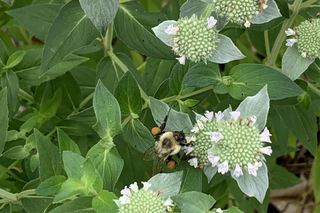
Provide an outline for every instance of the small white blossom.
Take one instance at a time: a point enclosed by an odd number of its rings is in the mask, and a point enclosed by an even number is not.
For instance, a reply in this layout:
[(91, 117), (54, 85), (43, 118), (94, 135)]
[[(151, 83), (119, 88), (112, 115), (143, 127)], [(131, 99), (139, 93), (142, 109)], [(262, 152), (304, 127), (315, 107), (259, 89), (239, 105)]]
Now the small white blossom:
[(184, 54), (183, 56), (176, 58), (179, 62), (180, 64), (185, 65), (185, 55)]
[(260, 140), (264, 142), (268, 142), (271, 143), (270, 136), (272, 136), (266, 126), (264, 130), (260, 135)]
[(268, 6), (265, 4), (263, 4), (261, 5), (263, 9), (266, 9)]
[(288, 36), (295, 35), (295, 33), (293, 29), (289, 28), (286, 30), (285, 31), (286, 35)]
[(223, 139), (223, 135), (219, 132), (211, 132), (211, 141), (217, 142), (222, 139)]
[(222, 112), (220, 111), (216, 113), (215, 112), (215, 117), (217, 121), (220, 121), (224, 116)]
[(150, 188), (151, 184), (147, 182), (141, 182), (143, 185), (143, 189), (146, 191)]
[(287, 41), (286, 46), (292, 47), (295, 42), (296, 44), (297, 40), (298, 39), (288, 39), (287, 38), (286, 43)]
[(173, 25), (172, 23), (171, 25), (170, 25), (165, 29), (165, 33), (167, 33), (169, 35), (176, 35), (176, 31), (174, 26)]
[(130, 184), (129, 188), (133, 191), (136, 192), (139, 190), (138, 187), (137, 183), (135, 181), (134, 184)]
[(223, 213), (223, 210), (220, 208), (218, 208), (214, 211), (216, 211), (216, 213)]
[(190, 137), (186, 137), (187, 144), (191, 143), (192, 141), (196, 141), (196, 137), (194, 135)]
[(254, 165), (254, 166), (258, 168), (262, 166), (262, 163), (257, 161), (256, 161)]
[(302, 52), (301, 55), (303, 58), (306, 58), (307, 54), (306, 52)]
[(213, 16), (209, 16), (211, 17), (207, 18), (208, 27), (209, 29), (215, 26), (217, 22), (217, 21)]
[(258, 118), (254, 115), (250, 117), (251, 122), (250, 125), (252, 126), (256, 123), (257, 119)]
[(130, 203), (130, 199), (127, 195), (123, 195), (123, 196), (119, 198), (120, 204), (125, 204)]
[(219, 156), (215, 156), (211, 153), (208, 154), (208, 159), (212, 165), (213, 168), (215, 166), (218, 165), (218, 162), (220, 158)]
[(208, 119), (206, 117), (202, 116), (201, 115), (200, 121), (204, 122), (204, 123), (208, 121)]
[(254, 176), (257, 176), (257, 173), (258, 167), (255, 166), (250, 163), (248, 163), (248, 173)]
[(234, 112), (230, 112), (230, 113), (235, 121), (237, 121), (240, 115), (240, 112), (238, 111), (232, 111)]
[(238, 164), (237, 164), (233, 173), (233, 174), (235, 177), (239, 177), (239, 176), (243, 175), (243, 174), (242, 170)]
[(193, 130), (192, 128), (191, 132), (196, 133), (200, 132), (199, 131), (199, 128), (195, 126), (194, 128), (193, 126)]
[(120, 194), (121, 193), (123, 195), (131, 196), (129, 195), (131, 195), (131, 191), (130, 190), (126, 185), (125, 188), (121, 190)]
[(198, 164), (198, 162), (197, 158), (193, 158), (189, 160), (188, 159), (189, 164), (195, 168), (197, 168)]
[(165, 207), (166, 206), (173, 206), (174, 205), (172, 200), (169, 198), (164, 202)]
[(203, 123), (199, 120), (197, 120), (197, 124), (200, 130), (204, 129), (204, 127)]
[(184, 146), (181, 148), (185, 153), (187, 155), (193, 151), (195, 149), (192, 147), (188, 146)]
[(260, 149), (260, 150), (262, 153), (270, 156), (272, 153), (272, 151), (271, 146), (267, 146)]
[(224, 174), (228, 172), (229, 168), (228, 166), (228, 162), (226, 161), (224, 161), (224, 162), (218, 165), (218, 173)]
[(246, 28), (247, 28), (251, 26), (251, 24), (247, 19), (244, 25)]
[(213, 117), (213, 111), (206, 111), (204, 115), (208, 118), (209, 121), (211, 121)]

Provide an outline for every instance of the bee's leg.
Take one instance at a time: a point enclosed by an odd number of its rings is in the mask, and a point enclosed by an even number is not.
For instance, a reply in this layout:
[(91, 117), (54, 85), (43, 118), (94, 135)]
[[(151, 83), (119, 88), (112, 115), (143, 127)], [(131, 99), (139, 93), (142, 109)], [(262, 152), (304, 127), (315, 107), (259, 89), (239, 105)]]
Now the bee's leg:
[(176, 162), (172, 157), (173, 156), (169, 156), (166, 160), (166, 164), (167, 168), (169, 168), (171, 170), (175, 167), (177, 163)]

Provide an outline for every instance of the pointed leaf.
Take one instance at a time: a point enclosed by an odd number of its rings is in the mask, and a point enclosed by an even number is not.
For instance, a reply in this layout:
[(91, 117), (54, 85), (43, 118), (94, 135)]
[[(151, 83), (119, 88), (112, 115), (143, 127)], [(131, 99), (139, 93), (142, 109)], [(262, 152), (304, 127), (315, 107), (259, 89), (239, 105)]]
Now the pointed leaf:
[(52, 25), (49, 31), (45, 41), (45, 45), (42, 60), (41, 69), (44, 73), (51, 69), (55, 65), (61, 61), (67, 56), (76, 50), (86, 45), (91, 44), (94, 39), (99, 35), (98, 31), (83, 11), (78, 1), (72, 1), (63, 6), (55, 20)]
[(182, 65), (178, 63), (174, 66), (174, 67), (169, 78), (169, 86), (172, 93), (176, 95), (184, 95), (189, 93), (193, 91), (195, 89), (192, 87), (187, 87), (181, 84), (185, 75), (190, 71), (188, 71), (192, 66), (193, 68), (194, 63), (188, 62), (187, 61), (185, 65)]
[[(9, 118), (8, 114), (9, 114), (8, 110), (7, 99), (7, 88), (3, 88), (0, 92), (0, 121), (1, 119), (0, 126), (0, 155), (1, 155), (5, 145), (7, 134), (7, 133)], [(0, 43), (1, 45), (1, 41), (0, 39)]]
[(157, 26), (152, 28), (152, 29), (155, 34), (161, 41), (167, 45), (167, 46), (172, 47), (174, 43), (173, 44), (173, 39), (172, 35), (168, 35), (165, 31), (168, 27), (169, 25), (173, 24), (175, 26), (177, 22), (173, 20), (166, 20), (168, 21), (164, 21)]
[(9, 68), (1, 77), (1, 84), (2, 88), (8, 87), (7, 88), (7, 95), (8, 107), (10, 114), (14, 114), (15, 110), (16, 111), (18, 100), (19, 85), (19, 81), (17, 75), (10, 69)]
[(80, 180), (83, 175), (84, 171), (83, 166), (82, 166), (85, 160), (85, 158), (78, 154), (70, 151), (64, 151), (63, 153), (63, 157), (64, 167), (66, 172), (68, 176), (68, 178), (74, 178)]
[(25, 51), (18, 51), (16, 52), (11, 55), (10, 56), (7, 62), (6, 68), (8, 69), (14, 67), (21, 62), (24, 57), (26, 53)]
[(262, 10), (254, 19), (250, 20), (250, 22), (254, 24), (258, 24), (265, 23), (271, 21), (271, 20), (282, 16), (278, 8), (276, 2), (275, 4), (274, 0), (268, 0), (267, 3), (267, 8)]
[(46, 196), (51, 195), (56, 193), (60, 190), (62, 183), (66, 181), (66, 177), (61, 175), (56, 175), (58, 176), (53, 176), (40, 183), (40, 184), (36, 189), (35, 193), (38, 195)]
[[(198, 16), (199, 17), (203, 16), (206, 12), (207, 7), (210, 7), (212, 4), (208, 4), (209, 2), (206, 3), (207, 2), (196, 0), (188, 0), (181, 6), (180, 11), (180, 18), (186, 17), (191, 18), (192, 15), (194, 14)], [(212, 1), (210, 1), (210, 3), (212, 3)]]
[(63, 157), (63, 152), (66, 151), (70, 151), (77, 154), (81, 155), (81, 154), (80, 150), (78, 146), (63, 130), (59, 129), (57, 131), (59, 145), (59, 149), (61, 161), (62, 163)]
[(64, 201), (64, 200), (73, 198), (78, 195), (84, 196), (88, 194), (88, 190), (85, 187), (83, 182), (77, 179), (73, 178), (68, 178), (62, 185), (59, 191), (55, 197), (53, 201), (53, 203), (58, 203)]
[(0, 37), (0, 66), (4, 66), (6, 63), (8, 59), (9, 55), (6, 45), (4, 43)]
[(92, 197), (78, 197), (73, 200), (66, 202), (61, 205), (57, 206), (57, 207), (50, 211), (50, 213), (91, 213), (96, 213), (92, 208)]
[(118, 212), (118, 207), (114, 201), (112, 201), (119, 198), (113, 193), (106, 190), (103, 190), (99, 192), (99, 196), (94, 197), (92, 201), (92, 206), (96, 213), (103, 213), (107, 212), (114, 213)]
[(214, 166), (216, 167), (213, 167), (209, 165), (210, 166), (205, 166), (204, 169), (204, 174), (206, 175), (208, 182), (209, 183), (217, 172), (218, 171), (218, 167)]
[(223, 63), (227, 63), (234, 60), (239, 60), (245, 57), (241, 52), (234, 44), (230, 38), (224, 35), (218, 34), (218, 37), (219, 41), (215, 50), (213, 50), (213, 51), (209, 57), (208, 60), (213, 62), (223, 64)]

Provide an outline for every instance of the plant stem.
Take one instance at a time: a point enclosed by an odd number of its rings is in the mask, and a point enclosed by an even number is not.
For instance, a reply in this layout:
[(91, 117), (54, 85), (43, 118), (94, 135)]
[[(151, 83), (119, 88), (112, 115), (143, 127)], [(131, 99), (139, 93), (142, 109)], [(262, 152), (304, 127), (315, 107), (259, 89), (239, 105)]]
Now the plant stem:
[(285, 20), (277, 37), (273, 46), (270, 54), (266, 62), (264, 63), (268, 66), (272, 67), (276, 67), (276, 60), (278, 56), (284, 40), (286, 36), (285, 31), (285, 30), (291, 26), (295, 18), (299, 11), (300, 6), (302, 2), (302, 0), (295, 0), (295, 1), (291, 7), (293, 12), (291, 16), (288, 20)]
[(9, 192), (5, 190), (0, 188), (0, 197), (4, 199), (8, 199), (6, 200), (13, 202), (18, 201), (17, 195)]
[(320, 96), (320, 91), (317, 87), (310, 83), (308, 83), (308, 87), (315, 93)]
[(26, 197), (32, 194), (35, 194), (35, 189), (29, 189), (31, 190), (26, 190), (19, 193), (17, 195), (18, 200), (24, 197)]
[(32, 103), (36, 102), (35, 101), (33, 97), (23, 90), (21, 89), (19, 89), (18, 94), (20, 97)]
[(300, 8), (300, 9), (305, 8), (318, 1), (316, 0), (311, 0), (301, 3)]
[(270, 47), (269, 42), (268, 31), (266, 30), (265, 29), (264, 34), (265, 45), (267, 57), (268, 59), (270, 56)]
[(213, 88), (212, 84), (211, 86), (208, 86), (198, 90), (191, 92), (191, 93), (180, 96), (173, 96), (165, 98), (160, 101), (162, 101), (166, 103), (176, 100), (180, 100), (186, 98), (191, 97), (191, 96), (199, 94), (209, 90), (213, 89)]

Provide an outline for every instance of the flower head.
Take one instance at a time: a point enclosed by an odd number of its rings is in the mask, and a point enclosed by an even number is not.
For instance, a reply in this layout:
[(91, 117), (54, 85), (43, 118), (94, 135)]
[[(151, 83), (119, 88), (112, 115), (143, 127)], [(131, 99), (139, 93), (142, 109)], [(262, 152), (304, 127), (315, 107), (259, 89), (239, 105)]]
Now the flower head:
[[(168, 211), (173, 205), (173, 201), (169, 198), (166, 200), (159, 196), (158, 197), (159, 193), (154, 192), (150, 190), (151, 184), (147, 182), (142, 182), (143, 188), (139, 190), (136, 182), (130, 185), (129, 189), (126, 186), (121, 192), (122, 196), (117, 200), (113, 201), (118, 205), (120, 213), (126, 213), (137, 212), (142, 213), (157, 212), (164, 213)], [(130, 190), (130, 194), (126, 191)]]

